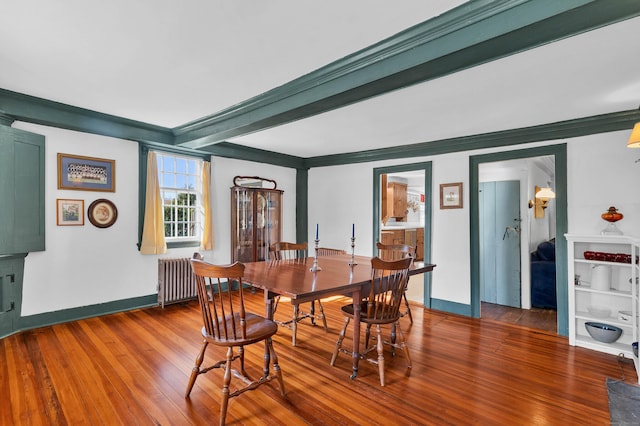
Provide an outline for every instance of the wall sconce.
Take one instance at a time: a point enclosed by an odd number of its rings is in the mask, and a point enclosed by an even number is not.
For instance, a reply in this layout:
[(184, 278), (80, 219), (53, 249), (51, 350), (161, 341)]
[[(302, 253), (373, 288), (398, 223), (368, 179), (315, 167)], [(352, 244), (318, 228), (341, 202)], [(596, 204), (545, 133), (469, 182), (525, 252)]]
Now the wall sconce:
[(555, 198), (555, 194), (552, 189), (548, 187), (542, 188), (535, 186), (535, 197), (534, 195), (535, 200), (529, 200), (529, 208), (535, 207), (534, 214), (534, 218), (544, 218), (544, 211), (547, 207), (550, 199)]
[(635, 125), (629, 138), (627, 145), (628, 148), (640, 148), (640, 122), (639, 122), (635, 124)]
[(637, 122), (634, 127), (630, 135), (627, 145), (628, 148), (640, 148), (640, 122)]

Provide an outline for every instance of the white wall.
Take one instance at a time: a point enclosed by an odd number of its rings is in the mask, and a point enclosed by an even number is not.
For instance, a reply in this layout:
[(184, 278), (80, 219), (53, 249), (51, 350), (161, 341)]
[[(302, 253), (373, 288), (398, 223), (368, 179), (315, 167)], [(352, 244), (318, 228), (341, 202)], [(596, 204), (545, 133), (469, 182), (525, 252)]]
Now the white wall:
[[(46, 160), (45, 207), (46, 251), (31, 253), (26, 257), (22, 309), (23, 316), (138, 297), (157, 293), (157, 258), (162, 257), (190, 257), (197, 248), (170, 249), (165, 255), (141, 255), (136, 246), (138, 235), (138, 144), (134, 142), (23, 123), (15, 123), (14, 127), (45, 136)], [(283, 204), (284, 238), (295, 239), (295, 170), (243, 161), (212, 158), (212, 190), (215, 249), (204, 254), (208, 261), (223, 263), (230, 262), (230, 188), (236, 175), (260, 176), (276, 180), (279, 188), (285, 191)], [(116, 160), (116, 192), (57, 190), (57, 153), (64, 153)], [(56, 226), (56, 202), (57, 198), (83, 199), (85, 203), (85, 226)], [(106, 198), (114, 202), (118, 210), (118, 218), (113, 226), (103, 229), (94, 227), (86, 217), (86, 210), (91, 202), (99, 198)]]
[[(136, 247), (138, 232), (138, 146), (133, 142), (17, 122), (14, 127), (44, 135), (46, 142), (46, 251), (29, 254), (26, 258), (22, 315), (29, 315), (147, 295), (156, 293), (157, 277), (157, 256), (140, 255)], [(470, 303), (469, 220), (469, 156), (505, 150), (501, 148), (416, 158), (310, 169), (309, 174), (309, 242), (313, 241), (315, 224), (320, 225), (320, 245), (350, 249), (351, 224), (356, 223), (356, 254), (373, 254), (372, 216), (373, 202), (373, 168), (433, 160), (433, 186), (432, 261), (438, 265), (433, 273), (432, 297), (464, 304)], [(640, 197), (634, 185), (640, 181), (640, 150), (626, 149), (628, 133), (623, 131), (568, 140), (568, 174), (569, 232), (597, 235), (605, 224), (599, 215), (614, 204), (626, 217), (617, 224), (626, 234), (640, 236)], [(230, 261), (230, 189), (234, 175), (256, 175), (276, 180), (284, 192), (284, 239), (295, 239), (295, 170), (245, 161), (213, 158), (212, 165), (215, 239), (216, 245), (212, 253), (204, 253), (207, 258), (220, 263)], [(116, 159), (116, 193), (57, 190), (57, 152)], [(84, 199), (86, 208), (96, 198), (109, 198), (118, 207), (118, 220), (112, 227), (104, 229), (95, 228), (86, 219), (83, 227), (56, 227), (55, 208), (56, 198)], [(439, 183), (463, 182), (463, 209), (439, 210)], [(173, 249), (165, 257), (191, 256), (193, 249)], [(519, 149), (546, 144), (539, 143), (516, 147)]]

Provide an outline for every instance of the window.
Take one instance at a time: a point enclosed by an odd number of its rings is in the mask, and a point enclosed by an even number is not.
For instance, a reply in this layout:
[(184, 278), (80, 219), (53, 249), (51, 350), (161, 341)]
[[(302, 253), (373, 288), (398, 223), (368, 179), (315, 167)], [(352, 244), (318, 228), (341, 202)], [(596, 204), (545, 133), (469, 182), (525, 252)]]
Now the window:
[(165, 235), (167, 242), (174, 241), (186, 241), (199, 240), (201, 236), (201, 225), (203, 221), (203, 211), (201, 207), (202, 195), (201, 183), (202, 161), (196, 158), (184, 157), (163, 153), (158, 153), (158, 168), (160, 188), (160, 194), (163, 201), (163, 211)]

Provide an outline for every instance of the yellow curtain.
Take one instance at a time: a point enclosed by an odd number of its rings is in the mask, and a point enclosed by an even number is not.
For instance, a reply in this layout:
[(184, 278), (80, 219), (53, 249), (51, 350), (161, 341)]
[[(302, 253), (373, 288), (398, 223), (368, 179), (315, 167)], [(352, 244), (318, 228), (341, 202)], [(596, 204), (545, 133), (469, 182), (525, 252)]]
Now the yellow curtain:
[(203, 250), (213, 250), (214, 246), (213, 229), (211, 206), (210, 188), (211, 174), (211, 163), (204, 160), (202, 170), (202, 196), (203, 216), (202, 237), (200, 249)]
[(142, 240), (140, 251), (141, 254), (159, 254), (167, 252), (167, 247), (165, 239), (162, 198), (161, 200), (158, 176), (157, 157), (155, 152), (149, 150), (147, 161), (147, 175), (146, 186), (145, 209)]

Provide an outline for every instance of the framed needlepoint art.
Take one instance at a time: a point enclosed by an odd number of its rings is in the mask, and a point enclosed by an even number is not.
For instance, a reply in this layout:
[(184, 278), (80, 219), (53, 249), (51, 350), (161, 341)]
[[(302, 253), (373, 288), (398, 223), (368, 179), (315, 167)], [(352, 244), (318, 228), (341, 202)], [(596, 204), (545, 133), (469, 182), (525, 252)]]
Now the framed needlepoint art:
[(462, 182), (456, 183), (440, 184), (440, 209), (454, 209), (463, 207), (462, 200), (463, 195)]
[(84, 226), (84, 200), (72, 199), (57, 199), (57, 210), (56, 217), (58, 226)]
[(110, 200), (104, 199), (97, 199), (90, 204), (87, 213), (89, 221), (95, 226), (99, 228), (107, 228), (113, 225), (116, 221), (118, 212), (116, 207)]

